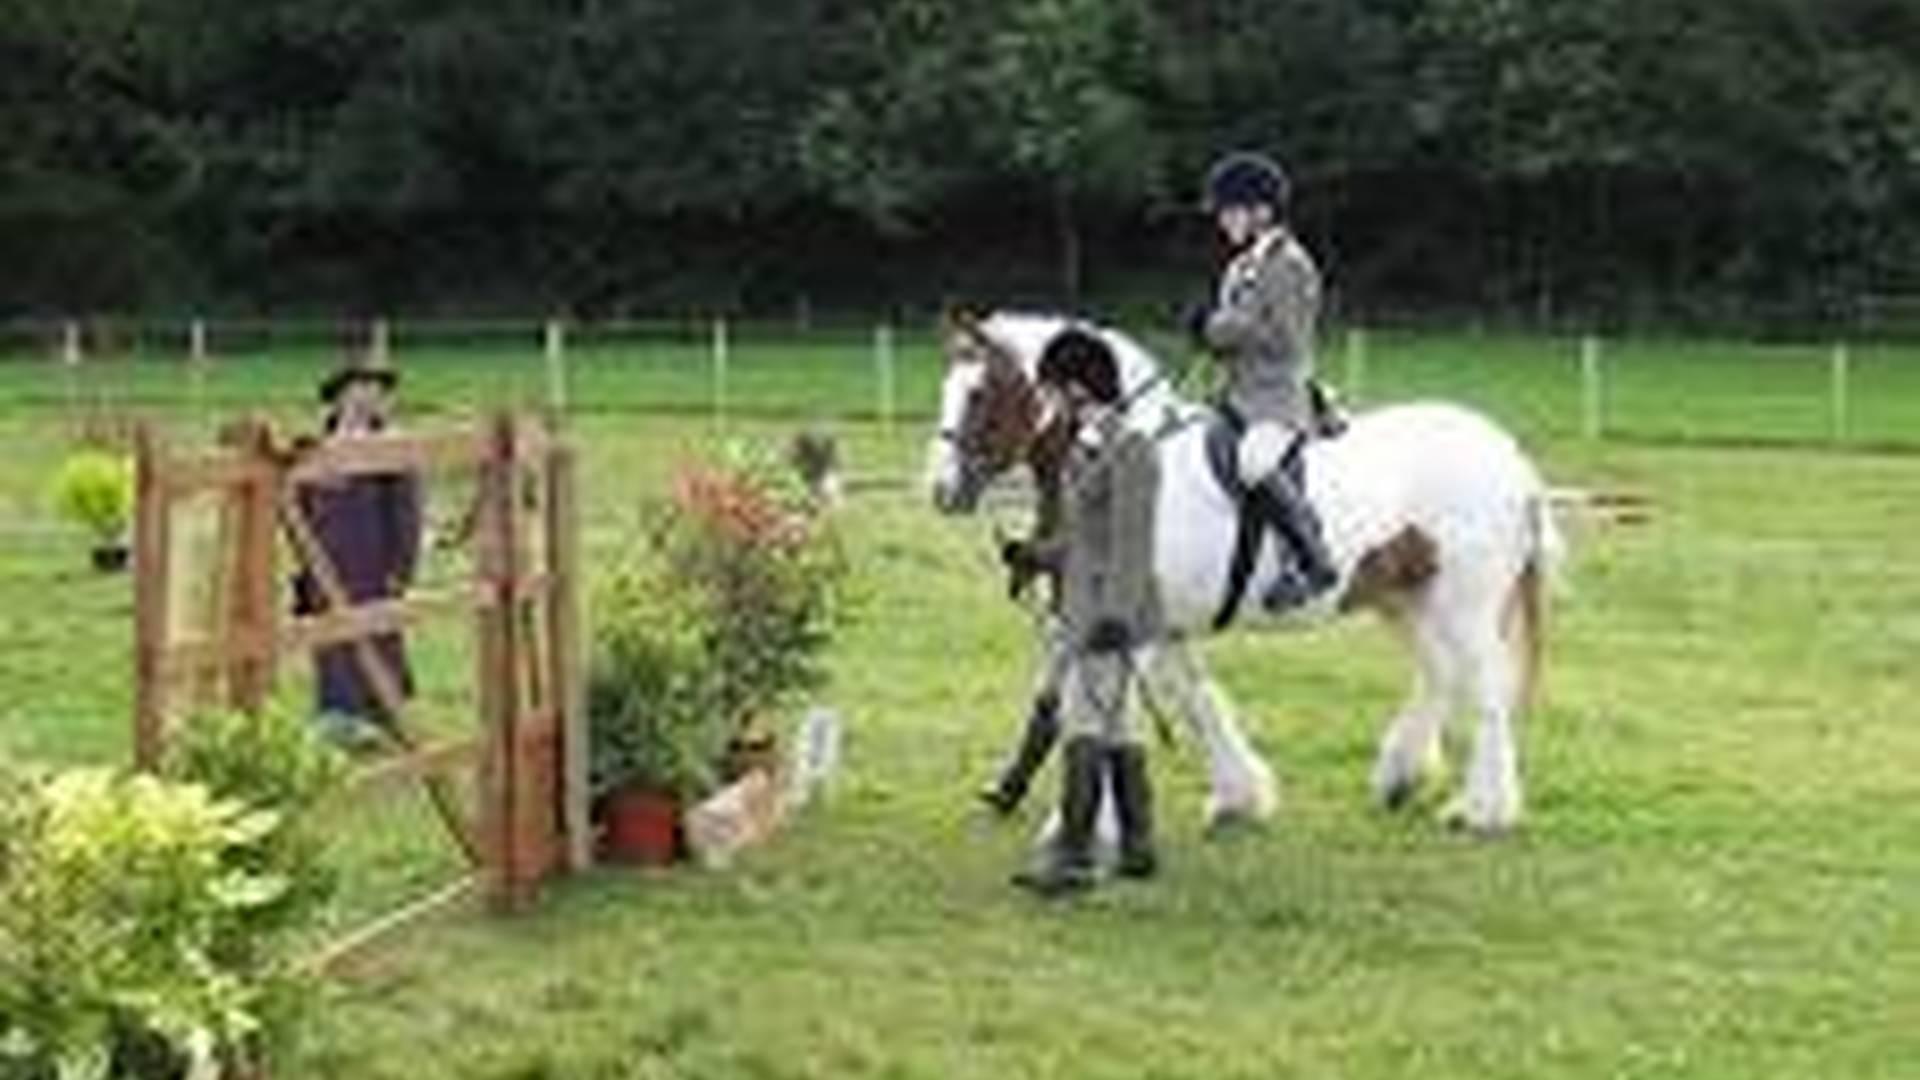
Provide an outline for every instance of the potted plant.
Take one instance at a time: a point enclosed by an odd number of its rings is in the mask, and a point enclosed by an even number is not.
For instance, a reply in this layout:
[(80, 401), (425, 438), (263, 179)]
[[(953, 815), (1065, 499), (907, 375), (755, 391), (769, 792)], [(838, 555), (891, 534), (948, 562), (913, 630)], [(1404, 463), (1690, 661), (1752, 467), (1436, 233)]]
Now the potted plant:
[(605, 854), (614, 861), (659, 865), (673, 861), (679, 853), (679, 815), (686, 802), (711, 788), (728, 732), (712, 702), (712, 681), (698, 609), (681, 583), (674, 582), (657, 563), (647, 560), (620, 568), (595, 608), (600, 615), (587, 681), (591, 771)]
[[(588, 694), (596, 788), (610, 856), (661, 862), (665, 819), (677, 821), (684, 807), (750, 768), (772, 766), (778, 751), (764, 727), (765, 714), (797, 690), (817, 685), (822, 675), (821, 656), (836, 611), (833, 592), (843, 564), (825, 523), (803, 510), (803, 496), (780, 488), (777, 471), (738, 461), (727, 465), (689, 465), (677, 471), (670, 495), (647, 508), (640, 537), (600, 595)], [(630, 851), (628, 840), (647, 847)]]
[(74, 454), (63, 463), (54, 479), (53, 490), (55, 506), (60, 516), (86, 529), (93, 537), (92, 564), (100, 572), (116, 572), (124, 569), (128, 562), (127, 532), (134, 499), (132, 464), (126, 457), (90, 448)]

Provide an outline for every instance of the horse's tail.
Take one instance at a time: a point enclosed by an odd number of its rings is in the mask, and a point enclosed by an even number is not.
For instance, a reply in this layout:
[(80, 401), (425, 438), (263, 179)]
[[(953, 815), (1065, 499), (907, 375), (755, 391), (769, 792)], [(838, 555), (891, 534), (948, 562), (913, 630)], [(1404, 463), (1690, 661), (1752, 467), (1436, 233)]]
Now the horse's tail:
[(1544, 490), (1529, 496), (1527, 549), (1509, 601), (1509, 624), (1519, 669), (1518, 691), (1515, 706), (1528, 711), (1536, 699), (1544, 658), (1548, 590), (1555, 580), (1564, 554), (1564, 541), (1554, 519), (1550, 502)]

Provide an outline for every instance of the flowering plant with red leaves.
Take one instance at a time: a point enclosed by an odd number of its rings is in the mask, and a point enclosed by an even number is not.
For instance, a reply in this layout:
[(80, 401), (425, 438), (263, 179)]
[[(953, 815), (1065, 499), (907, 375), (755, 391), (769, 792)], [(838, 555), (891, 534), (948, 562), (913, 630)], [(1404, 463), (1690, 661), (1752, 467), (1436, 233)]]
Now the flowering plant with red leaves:
[[(670, 771), (685, 777), (703, 772), (689, 757), (704, 757), (715, 743), (746, 733), (754, 722), (824, 679), (824, 650), (841, 613), (839, 587), (846, 573), (837, 537), (798, 492), (784, 489), (774, 468), (747, 461), (685, 463), (675, 471), (666, 496), (647, 507), (645, 530), (596, 603), (595, 657), (589, 697), (605, 705), (595, 715), (596, 741), (621, 750), (609, 757), (631, 757), (647, 746), (672, 750), (677, 762)], [(647, 772), (648, 765), (626, 767), (609, 760), (600, 773)]]

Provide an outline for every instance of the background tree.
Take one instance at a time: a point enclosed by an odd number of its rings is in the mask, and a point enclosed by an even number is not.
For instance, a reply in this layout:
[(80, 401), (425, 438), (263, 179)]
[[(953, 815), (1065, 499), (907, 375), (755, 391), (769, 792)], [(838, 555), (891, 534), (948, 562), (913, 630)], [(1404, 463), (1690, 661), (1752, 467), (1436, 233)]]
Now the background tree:
[(380, 308), (384, 310), (770, 308), (803, 293), (830, 304), (925, 303), (955, 291), (1062, 304), (1164, 293), (1201, 261), (1193, 179), (1221, 149), (1256, 145), (1282, 155), (1296, 175), (1298, 224), (1327, 267), (1336, 300), (1369, 312), (1460, 310), (1533, 319), (1850, 318), (1865, 294), (1920, 290), (1920, 10), (1903, 0), (1203, 0), (881, 0), (605, 0), (461, 5), (425, 0), (0, 0), (0, 295), (7, 310)]

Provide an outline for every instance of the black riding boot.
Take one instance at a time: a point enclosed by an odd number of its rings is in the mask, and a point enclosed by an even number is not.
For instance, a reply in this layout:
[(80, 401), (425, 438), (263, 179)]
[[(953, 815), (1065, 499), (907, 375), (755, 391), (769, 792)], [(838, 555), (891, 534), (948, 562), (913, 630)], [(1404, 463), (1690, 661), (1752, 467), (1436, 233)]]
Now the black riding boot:
[(1249, 489), (1248, 498), (1254, 509), (1273, 529), (1289, 550), (1283, 553), (1280, 576), (1262, 599), (1268, 611), (1281, 611), (1302, 605), (1323, 593), (1338, 581), (1338, 573), (1326, 544), (1318, 514), (1284, 470), (1277, 470)]
[(1047, 897), (1059, 896), (1088, 889), (1097, 882), (1093, 850), (1096, 817), (1102, 792), (1105, 755), (1103, 744), (1095, 737), (1082, 735), (1069, 739), (1063, 749), (1061, 817), (1059, 830), (1034, 866), (1015, 875), (1014, 883)]
[(1158, 861), (1154, 843), (1153, 798), (1145, 747), (1134, 742), (1108, 747), (1107, 754), (1120, 831), (1117, 873), (1124, 877), (1147, 878), (1157, 873)]
[(1007, 815), (1016, 810), (1029, 790), (1032, 779), (1056, 744), (1060, 735), (1059, 695), (1048, 692), (1036, 697), (1014, 754), (1004, 765), (998, 778), (979, 791), (979, 798), (1000, 815)]

